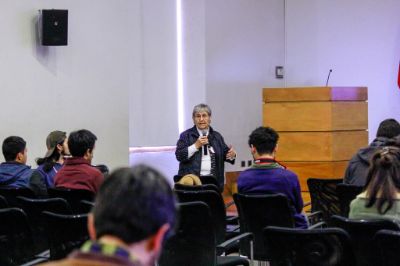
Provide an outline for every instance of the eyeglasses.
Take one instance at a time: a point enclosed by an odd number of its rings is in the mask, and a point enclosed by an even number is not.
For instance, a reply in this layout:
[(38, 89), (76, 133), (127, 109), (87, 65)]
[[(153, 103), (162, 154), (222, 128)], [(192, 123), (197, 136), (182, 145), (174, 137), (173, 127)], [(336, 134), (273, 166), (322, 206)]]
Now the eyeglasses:
[(204, 119), (209, 117), (210, 116), (206, 113), (202, 113), (204, 114), (195, 114), (194, 118), (197, 119)]

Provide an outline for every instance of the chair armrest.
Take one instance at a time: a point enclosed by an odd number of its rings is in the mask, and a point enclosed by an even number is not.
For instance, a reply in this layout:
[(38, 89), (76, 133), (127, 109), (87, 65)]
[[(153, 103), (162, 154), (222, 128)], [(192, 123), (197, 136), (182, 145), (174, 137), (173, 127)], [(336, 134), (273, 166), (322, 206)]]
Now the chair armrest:
[(311, 226), (312, 225), (318, 223), (322, 221), (323, 221), (323, 213), (320, 211), (316, 211), (311, 213), (306, 213), (307, 218)]
[(239, 217), (237, 216), (228, 216), (226, 219), (227, 224), (238, 224), (238, 221)]
[(226, 230), (227, 233), (234, 232), (239, 232), (240, 228), (240, 225), (227, 225)]
[(35, 258), (43, 258), (49, 260), (50, 258), (50, 250), (48, 249), (40, 253), (36, 254), (35, 253)]
[(226, 249), (228, 249), (234, 245), (239, 241), (243, 239), (247, 239), (252, 240), (254, 239), (254, 237), (252, 233), (246, 232), (248, 233), (244, 233), (230, 239), (216, 246), (216, 251), (217, 255), (219, 255), (223, 254)]
[(327, 228), (327, 224), (324, 222), (319, 222), (310, 226), (309, 227), (308, 229), (312, 230), (313, 229)]
[(233, 201), (229, 202), (225, 204), (225, 208), (227, 208), (235, 204), (235, 203), (236, 202)]
[(49, 261), (49, 258), (42, 258), (38, 257), (37, 259), (36, 257), (34, 258), (33, 259), (29, 261), (24, 263), (25, 264), (21, 264), (21, 266), (32, 266), (44, 263)]

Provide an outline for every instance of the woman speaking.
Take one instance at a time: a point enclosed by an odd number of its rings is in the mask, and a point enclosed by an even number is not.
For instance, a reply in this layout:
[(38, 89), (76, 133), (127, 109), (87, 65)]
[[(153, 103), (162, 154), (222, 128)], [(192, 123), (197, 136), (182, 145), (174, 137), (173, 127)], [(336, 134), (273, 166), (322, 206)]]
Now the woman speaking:
[(187, 174), (194, 174), (201, 177), (199, 178), (205, 183), (210, 183), (205, 179), (211, 176), (211, 177), (215, 178), (220, 190), (222, 191), (224, 186), (224, 162), (226, 161), (232, 164), (234, 163), (236, 157), (236, 153), (233, 148), (227, 146), (221, 134), (214, 130), (210, 127), (211, 119), (211, 110), (209, 106), (205, 104), (199, 104), (194, 107), (192, 115), (194, 126), (181, 133), (177, 145), (175, 154), (177, 159), (179, 162), (179, 169), (178, 176), (175, 177), (175, 182), (177, 182), (179, 178)]

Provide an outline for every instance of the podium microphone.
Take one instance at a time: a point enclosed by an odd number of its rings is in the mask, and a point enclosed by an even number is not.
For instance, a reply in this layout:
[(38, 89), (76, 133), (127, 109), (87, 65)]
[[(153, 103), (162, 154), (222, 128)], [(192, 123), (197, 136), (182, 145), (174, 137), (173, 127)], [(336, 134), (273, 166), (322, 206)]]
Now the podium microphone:
[(332, 71), (332, 69), (330, 69), (328, 75), (326, 82), (326, 88), (328, 86), (330, 75)]
[[(208, 155), (208, 145), (204, 145), (203, 148), (203, 153), (204, 155)], [(202, 130), (202, 136), (206, 136), (207, 132), (206, 130)]]

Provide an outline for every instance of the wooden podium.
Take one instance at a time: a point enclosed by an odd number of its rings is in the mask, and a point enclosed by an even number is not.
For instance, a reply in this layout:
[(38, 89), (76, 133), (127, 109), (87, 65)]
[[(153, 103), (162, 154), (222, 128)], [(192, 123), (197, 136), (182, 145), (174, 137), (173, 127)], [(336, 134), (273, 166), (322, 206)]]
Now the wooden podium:
[(343, 178), (348, 162), (358, 149), (368, 145), (368, 118), (367, 87), (295, 87), (293, 88), (263, 88), (263, 125), (274, 128), (279, 134), (280, 138), (278, 142), (277, 159), (299, 176), (302, 191), (308, 191), (306, 181), (309, 177), (326, 178)]

